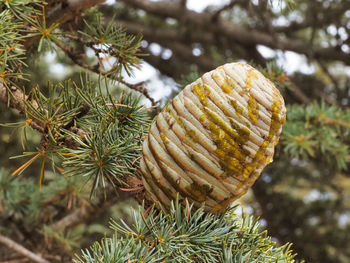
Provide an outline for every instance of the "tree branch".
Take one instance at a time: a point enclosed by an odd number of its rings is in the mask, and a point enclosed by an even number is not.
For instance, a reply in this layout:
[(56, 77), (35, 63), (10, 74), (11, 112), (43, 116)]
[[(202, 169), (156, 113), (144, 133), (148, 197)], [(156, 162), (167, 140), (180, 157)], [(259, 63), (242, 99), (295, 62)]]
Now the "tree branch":
[(112, 206), (117, 203), (125, 200), (133, 196), (130, 192), (126, 192), (118, 191), (118, 194), (114, 191), (110, 191), (107, 197), (101, 197), (99, 203), (95, 205), (90, 204), (88, 205), (83, 205), (53, 224), (53, 228), (58, 231), (63, 231), (70, 228), (82, 223), (87, 222), (97, 217)]
[[(184, 65), (183, 63), (178, 57), (174, 56), (171, 57), (167, 60), (162, 59), (160, 56), (156, 56), (152, 55), (153, 56), (148, 56), (144, 57), (144, 60), (158, 70), (163, 74), (173, 78), (176, 79), (182, 78), (180, 77), (183, 76), (185, 72), (190, 72), (190, 65)], [(151, 52), (152, 51), (147, 48), (146, 49), (142, 49), (146, 52), (151, 53)]]
[[(4, 103), (9, 105), (12, 108), (17, 109), (22, 115), (25, 111), (26, 106), (24, 102), (28, 100), (28, 96), (24, 94), (21, 90), (15, 87), (11, 87), (10, 96), (7, 95), (9, 95), (9, 91), (8, 89), (2, 81), (0, 81), (0, 101), (4, 102)], [(42, 123), (36, 120), (30, 120), (26, 122), (34, 129), (37, 130), (42, 133), (44, 133), (45, 128)], [(36, 107), (37, 107), (37, 103), (35, 102), (30, 102)]]
[(0, 261), (0, 263), (22, 263), (27, 262), (30, 260), (27, 258), (23, 258), (19, 259), (5, 260)]
[(159, 42), (165, 47), (171, 49), (174, 53), (174, 55), (179, 57), (184, 61), (187, 63), (192, 63), (198, 65), (201, 70), (205, 71), (209, 71), (224, 63), (224, 61), (214, 61), (213, 59), (208, 56), (204, 54), (198, 56), (194, 56), (192, 52), (192, 48), (179, 42)]
[[(46, 21), (48, 27), (53, 23), (63, 24), (79, 16), (76, 15), (81, 13), (95, 5), (103, 3), (106, 0), (49, 0), (48, 5)], [(0, 80), (0, 101), (1, 101), (7, 104), (11, 107), (18, 110), (19, 112), (24, 113), (25, 111), (25, 103), (28, 99), (28, 96), (24, 94), (21, 90), (15, 87), (10, 87), (10, 92), (4, 83)], [(42, 123), (41, 123), (36, 120), (29, 120), (27, 123), (34, 129), (42, 133), (45, 133), (45, 128)], [(36, 36), (27, 39), (24, 44), (24, 49), (29, 49), (41, 36)], [(35, 106), (38, 104), (34, 101), (33, 104)]]
[(151, 102), (152, 106), (157, 106), (158, 102), (159, 101), (155, 101), (149, 94), (148, 91), (144, 86), (145, 82), (140, 82), (135, 84), (131, 84), (127, 82), (122, 78), (119, 78), (113, 77), (107, 72), (101, 71), (98, 66), (91, 66), (83, 62), (80, 58), (82, 57), (81, 54), (77, 54), (73, 52), (73, 51), (70, 47), (65, 45), (61, 42), (55, 41), (55, 43), (61, 50), (65, 52), (70, 59), (76, 64), (83, 68), (95, 73), (105, 76), (111, 79), (113, 79), (123, 84), (129, 88), (138, 92), (142, 94)]
[[(62, 0), (58, 1), (50, 1), (54, 4), (51, 6), (49, 1), (49, 7), (45, 15), (47, 16), (46, 19), (47, 27), (50, 27), (53, 23), (57, 23), (62, 25), (74, 19), (79, 18), (84, 11), (94, 6), (105, 2), (105, 0)], [(29, 49), (36, 42), (40, 39), (40, 36), (36, 36), (27, 39), (24, 44), (25, 49)]]
[(186, 8), (187, 2), (187, 0), (180, 0), (180, 5), (185, 8)]
[(145, 11), (160, 17), (171, 17), (178, 20), (185, 20), (194, 27), (193, 31), (201, 28), (209, 32), (215, 36), (219, 35), (229, 40), (244, 45), (264, 45), (273, 49), (289, 50), (292, 51), (309, 56), (311, 49), (314, 58), (329, 60), (336, 60), (341, 61), (347, 64), (350, 64), (350, 55), (332, 47), (326, 48), (317, 45), (312, 45), (306, 41), (299, 38), (287, 38), (283, 35), (271, 36), (271, 34), (252, 29), (248, 29), (231, 21), (221, 20), (216, 23), (212, 23), (211, 17), (204, 13), (199, 13), (187, 9), (179, 8), (179, 5), (175, 2), (169, 2), (161, 1), (153, 2), (146, 0), (120, 0), (120, 1), (135, 8), (142, 9)]
[(244, 0), (231, 0), (230, 2), (219, 9), (212, 15), (212, 21), (215, 22), (217, 21), (221, 13), (226, 10), (233, 8), (236, 5), (243, 5), (249, 3), (248, 1)]
[(9, 248), (34, 261), (34, 262), (41, 263), (51, 263), (37, 254), (34, 253), (27, 249), (21, 245), (17, 243), (11, 239), (7, 237), (0, 234), (0, 243), (1, 243)]
[(299, 101), (300, 102), (307, 104), (311, 102), (310, 98), (306, 96), (304, 92), (303, 92), (301, 88), (299, 88), (296, 84), (291, 81), (291, 88), (290, 90), (293, 94)]
[(333, 84), (335, 88), (339, 89), (338, 83), (336, 79), (329, 71), (327, 67), (324, 62), (319, 60), (320, 61), (317, 61), (320, 66), (322, 70), (328, 77)]

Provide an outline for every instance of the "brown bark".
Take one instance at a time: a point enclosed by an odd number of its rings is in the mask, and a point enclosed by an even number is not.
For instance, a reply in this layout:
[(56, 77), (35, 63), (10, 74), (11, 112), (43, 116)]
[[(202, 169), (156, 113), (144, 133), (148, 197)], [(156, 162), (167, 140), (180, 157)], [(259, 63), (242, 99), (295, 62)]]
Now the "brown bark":
[(16, 242), (9, 238), (1, 234), (0, 235), (0, 243), (6, 246), (10, 249), (15, 251), (29, 259), (35, 262), (40, 263), (51, 263), (39, 255), (32, 252)]

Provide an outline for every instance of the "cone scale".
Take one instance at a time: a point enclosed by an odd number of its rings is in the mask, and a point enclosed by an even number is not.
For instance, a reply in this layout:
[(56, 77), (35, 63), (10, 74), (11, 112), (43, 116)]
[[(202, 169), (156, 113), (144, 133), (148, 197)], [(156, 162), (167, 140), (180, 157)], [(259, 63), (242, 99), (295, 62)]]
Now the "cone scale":
[(154, 202), (160, 202), (164, 207), (169, 207), (171, 201), (178, 193), (181, 199), (187, 198), (197, 206), (203, 205), (206, 210), (216, 212), (224, 211), (232, 202), (244, 194), (253, 184), (259, 176), (266, 165), (272, 161), (275, 146), (278, 142), (286, 114), (283, 98), (273, 84), (258, 71), (249, 65), (240, 63), (229, 63), (205, 74), (199, 79), (185, 87), (156, 117), (152, 125), (148, 136), (143, 145), (143, 157), (141, 161), (142, 180), (146, 191), (146, 197)]

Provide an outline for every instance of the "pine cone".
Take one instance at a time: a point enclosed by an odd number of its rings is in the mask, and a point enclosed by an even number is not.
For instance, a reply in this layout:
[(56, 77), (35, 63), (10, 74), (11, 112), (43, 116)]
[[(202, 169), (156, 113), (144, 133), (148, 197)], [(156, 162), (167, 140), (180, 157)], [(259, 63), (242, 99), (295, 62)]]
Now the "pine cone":
[(275, 146), (278, 142), (282, 126), (285, 121), (286, 111), (283, 98), (273, 84), (258, 71), (249, 65), (240, 63), (229, 63), (207, 73), (197, 80), (184, 88), (157, 116), (151, 127), (148, 137), (143, 144), (143, 158), (141, 162), (141, 169), (143, 176), (143, 183), (147, 193), (147, 198), (155, 202), (160, 202), (163, 206), (168, 207), (171, 199), (175, 199), (178, 192), (181, 199), (187, 198), (197, 206), (204, 204), (206, 210), (217, 212), (223, 211), (236, 199), (243, 195), (251, 187), (266, 165), (272, 161)]

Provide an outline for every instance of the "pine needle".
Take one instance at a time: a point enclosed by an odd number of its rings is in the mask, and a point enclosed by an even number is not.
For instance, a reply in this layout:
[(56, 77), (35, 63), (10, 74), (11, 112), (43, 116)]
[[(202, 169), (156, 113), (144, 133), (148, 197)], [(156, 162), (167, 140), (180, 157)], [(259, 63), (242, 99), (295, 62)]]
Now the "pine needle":
[(41, 152), (38, 153), (33, 157), (25, 163), (18, 168), (18, 169), (14, 171), (11, 175), (14, 176), (22, 171), (28, 166), (41, 155)]

